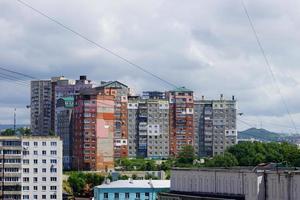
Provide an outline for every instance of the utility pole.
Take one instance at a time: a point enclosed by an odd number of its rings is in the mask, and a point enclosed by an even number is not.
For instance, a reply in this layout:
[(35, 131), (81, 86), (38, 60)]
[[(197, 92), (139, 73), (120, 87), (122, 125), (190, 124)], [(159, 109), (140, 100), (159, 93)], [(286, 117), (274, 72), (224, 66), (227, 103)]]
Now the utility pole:
[(14, 134), (16, 134), (16, 108), (14, 108)]
[(4, 200), (4, 174), (5, 176), (4, 169), (5, 169), (4, 162), (5, 156), (4, 149), (2, 149), (2, 200)]

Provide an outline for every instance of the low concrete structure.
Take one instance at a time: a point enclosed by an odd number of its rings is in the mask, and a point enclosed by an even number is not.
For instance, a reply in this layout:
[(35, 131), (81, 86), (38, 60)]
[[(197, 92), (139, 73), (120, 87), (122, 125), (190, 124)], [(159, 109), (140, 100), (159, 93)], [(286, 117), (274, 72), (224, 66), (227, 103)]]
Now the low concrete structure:
[[(296, 170), (271, 169), (253, 168), (233, 168), (229, 169), (203, 168), (201, 169), (173, 169), (171, 173), (171, 184), (170, 193), (177, 196), (175, 199), (186, 199), (185, 196), (192, 196), (194, 197), (189, 199), (204, 199), (209, 197), (213, 199), (230, 199), (253, 200), (296, 200), (300, 199), (300, 171)], [(159, 199), (164, 200), (175, 198), (169, 198), (171, 194), (161, 194)]]

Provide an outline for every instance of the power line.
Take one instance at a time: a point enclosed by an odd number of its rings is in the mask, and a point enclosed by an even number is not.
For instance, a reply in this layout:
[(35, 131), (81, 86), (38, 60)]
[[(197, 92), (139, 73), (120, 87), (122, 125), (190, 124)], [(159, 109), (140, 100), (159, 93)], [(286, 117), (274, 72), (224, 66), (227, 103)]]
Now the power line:
[(249, 22), (251, 28), (253, 32), (257, 43), (262, 54), (269, 71), (273, 80), (275, 87), (278, 91), (279, 95), (280, 94), (282, 102), (287, 113), (291, 122), (291, 123), (297, 134), (298, 132), (296, 125), (293, 119), (289, 110), (289, 108), (285, 99), (283, 96), (274, 72), (270, 63), (267, 57), (264, 49), (258, 35), (251, 18), (249, 14), (246, 6), (244, 2), (244, 0), (241, 0), (242, 6), (246, 16)]
[(40, 15), (44, 17), (58, 25), (68, 31), (87, 41), (92, 44), (101, 49), (118, 58), (122, 60), (132, 66), (140, 70), (145, 73), (149, 74), (151, 76), (161, 81), (170, 86), (177, 88), (178, 86), (173, 83), (170, 82), (151, 72), (140, 65), (137, 64), (124, 57), (113, 51), (94, 41), (90, 39), (86, 36), (78, 32), (66, 25), (52, 17), (51, 17), (43, 12), (33, 7), (29, 4), (21, 0), (15, 0), (18, 2), (34, 11)]
[(20, 72), (15, 72), (17, 71), (10, 70), (1, 66), (0, 67), (1, 70), (15, 74), (17, 74), (24, 77), (32, 79), (38, 79), (34, 77)]
[(19, 78), (8, 74), (2, 73), (0, 71), (0, 75), (4, 76), (11, 79), (11, 80), (15, 80), (19, 82), (24, 84), (29, 85), (27, 82), (21, 79), (19, 79)]
[(16, 84), (19, 85), (23, 86), (27, 86), (27, 87), (31, 85), (28, 84), (24, 84), (26, 83), (19, 82), (12, 78), (10, 78), (6, 76), (4, 76), (0, 74), (0, 77), (7, 80), (12, 81)]

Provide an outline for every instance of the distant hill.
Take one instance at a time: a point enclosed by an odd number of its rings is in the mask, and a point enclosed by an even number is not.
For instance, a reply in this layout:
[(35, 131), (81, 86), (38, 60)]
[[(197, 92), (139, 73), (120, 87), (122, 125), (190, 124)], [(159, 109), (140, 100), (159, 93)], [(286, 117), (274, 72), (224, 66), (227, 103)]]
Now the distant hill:
[(278, 133), (271, 132), (267, 130), (263, 129), (251, 128), (244, 131), (238, 132), (238, 138), (241, 139), (248, 139), (252, 138), (263, 141), (276, 141), (281, 137), (283, 137), (283, 135)]
[[(0, 124), (0, 132), (2, 130), (9, 129), (9, 128), (13, 129), (14, 125), (12, 124)], [(31, 125), (19, 124), (17, 124), (16, 127), (17, 128), (27, 127)]]

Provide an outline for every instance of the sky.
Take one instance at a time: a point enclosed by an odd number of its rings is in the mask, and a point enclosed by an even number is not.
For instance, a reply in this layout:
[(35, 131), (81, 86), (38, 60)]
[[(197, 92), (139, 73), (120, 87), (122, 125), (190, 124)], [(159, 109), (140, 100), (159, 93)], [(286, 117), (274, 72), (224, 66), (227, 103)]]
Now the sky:
[[(292, 0), (244, 0), (249, 13), (275, 76), (274, 80), (258, 46), (244, 11), (240, 0), (189, 0), (185, 1), (177, 0), (124, 0), (120, 1), (102, 0), (42, 0), (23, 0), (32, 6), (90, 39), (164, 79), (179, 86), (184, 86), (195, 91), (197, 97), (205, 96), (206, 99), (219, 99), (221, 93), (229, 100), (233, 94), (238, 101), (238, 112), (243, 113), (238, 119), (238, 129), (243, 130), (251, 126), (287, 133), (297, 133), (300, 128), (300, 88), (299, 80), (300, 70), (299, 66), (300, 38), (300, 2)], [(0, 0), (0, 66), (42, 79), (63, 75), (68, 78), (76, 79), (82, 74), (98, 83), (102, 80), (118, 80), (125, 83), (136, 93), (146, 90), (170, 90), (172, 87), (119, 59), (68, 31), (26, 7), (16, 0)], [(13, 110), (17, 107), (17, 124), (29, 124), (30, 113), (26, 106), (30, 101), (30, 87), (0, 78), (0, 124), (13, 124)], [(296, 131), (293, 126), (292, 119), (297, 127)]]

